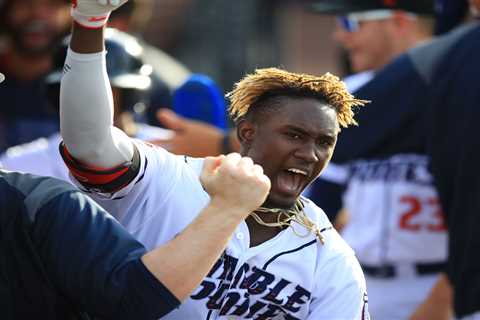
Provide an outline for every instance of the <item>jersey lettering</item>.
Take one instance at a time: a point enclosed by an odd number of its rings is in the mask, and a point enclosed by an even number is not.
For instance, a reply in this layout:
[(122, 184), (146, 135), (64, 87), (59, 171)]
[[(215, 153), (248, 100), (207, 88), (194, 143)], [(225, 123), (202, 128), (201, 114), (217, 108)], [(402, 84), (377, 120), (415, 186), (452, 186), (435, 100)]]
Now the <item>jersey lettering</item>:
[(201, 284), (199, 289), (190, 297), (195, 300), (204, 300), (208, 309), (218, 311), (220, 315), (233, 315), (256, 319), (270, 319), (277, 316), (281, 316), (285, 319), (300, 319), (296, 315), (302, 307), (307, 305), (311, 297), (311, 292), (300, 286), (267, 271), (245, 263), (236, 270), (238, 259), (225, 254), (215, 265), (212, 270)]
[(427, 169), (428, 159), (421, 157), (402, 158), (398, 157), (398, 159), (377, 160), (359, 161), (351, 164), (350, 169), (349, 179), (359, 182), (379, 181), (388, 182), (393, 182), (397, 183), (401, 181), (406, 182), (414, 183), (418, 185), (432, 185), (432, 178)]

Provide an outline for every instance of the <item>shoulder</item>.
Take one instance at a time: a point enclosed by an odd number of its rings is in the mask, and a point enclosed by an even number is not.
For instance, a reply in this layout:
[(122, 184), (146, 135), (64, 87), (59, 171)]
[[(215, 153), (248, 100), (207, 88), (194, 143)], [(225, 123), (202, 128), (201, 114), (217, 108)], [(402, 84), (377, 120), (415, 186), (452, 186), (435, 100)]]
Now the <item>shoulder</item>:
[(308, 198), (302, 197), (302, 201), (304, 202), (305, 206), (304, 210), (307, 215), (317, 226), (324, 240), (323, 245), (319, 240), (318, 243), (320, 254), (322, 258), (319, 262), (326, 262), (331, 259), (335, 259), (344, 256), (354, 256), (354, 252), (351, 248), (341, 237), (333, 227), (324, 211)]
[(71, 193), (80, 193), (75, 187), (68, 183), (54, 178), (44, 177), (23, 173), (0, 170), (0, 178), (2, 182), (3, 188), (14, 190), (17, 194), (21, 194), (23, 199), (23, 203), (29, 213), (33, 221), (35, 217), (35, 213), (52, 200), (64, 194)]
[(310, 199), (303, 196), (300, 198), (304, 205), (304, 211), (307, 216), (314, 222), (315, 222), (320, 229), (325, 228), (331, 227), (332, 225), (327, 216), (326, 213), (311, 200)]
[[(471, 23), (459, 27), (448, 33), (423, 44), (410, 49), (407, 53), (419, 74), (428, 82), (431, 82), (433, 77), (434, 77), (437, 66), (444, 61), (452, 50), (463, 47), (458, 45), (462, 40), (468, 41), (470, 35), (475, 36), (480, 30), (477, 23)], [(476, 43), (478, 41), (471, 41), (472, 43)]]
[(33, 195), (40, 196), (48, 194), (55, 190), (56, 195), (60, 192), (78, 191), (75, 187), (68, 183), (55, 178), (33, 175), (32, 174), (15, 172), (4, 170), (0, 170), (0, 178), (9, 186), (18, 190), (23, 194), (31, 196)]

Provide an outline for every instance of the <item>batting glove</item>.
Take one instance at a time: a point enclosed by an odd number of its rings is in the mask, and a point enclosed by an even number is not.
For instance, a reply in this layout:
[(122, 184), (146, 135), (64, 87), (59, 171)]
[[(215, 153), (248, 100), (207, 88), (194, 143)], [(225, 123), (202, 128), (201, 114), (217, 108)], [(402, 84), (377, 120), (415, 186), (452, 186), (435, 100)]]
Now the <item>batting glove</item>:
[(110, 13), (129, 0), (72, 0), (72, 8), (71, 13), (74, 20), (79, 24), (86, 28), (96, 29), (101, 28), (107, 23)]

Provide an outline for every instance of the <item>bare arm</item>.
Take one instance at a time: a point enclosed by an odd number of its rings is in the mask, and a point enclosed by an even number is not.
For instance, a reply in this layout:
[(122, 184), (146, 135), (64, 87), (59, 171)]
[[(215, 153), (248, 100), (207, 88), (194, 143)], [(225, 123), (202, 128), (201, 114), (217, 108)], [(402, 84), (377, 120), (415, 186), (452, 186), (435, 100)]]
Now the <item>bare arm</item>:
[(71, 45), (66, 61), (65, 72), (61, 85), (60, 102), (61, 133), (68, 150), (74, 157), (88, 165), (106, 168), (110, 168), (131, 160), (133, 155), (133, 144), (126, 134), (113, 126), (113, 101), (111, 89), (107, 75), (104, 48), (103, 28), (95, 29), (88, 29), (74, 23), (72, 32)]
[(238, 224), (263, 203), (270, 189), (270, 181), (263, 173), (262, 168), (254, 164), (250, 158), (241, 158), (239, 154), (230, 154), (225, 157), (207, 158), (201, 176), (202, 184), (211, 197), (211, 202), (202, 212), (182, 233), (165, 245), (145, 255), (142, 259), (146, 267), (180, 300), (186, 299), (192, 290), (197, 287), (221, 254)]
[(452, 288), (450, 282), (445, 274), (441, 274), (438, 279), (437, 283), (435, 284), (426, 300), (421, 304), (410, 318), (410, 320), (435, 319), (438, 320), (448, 320), (453, 318)]

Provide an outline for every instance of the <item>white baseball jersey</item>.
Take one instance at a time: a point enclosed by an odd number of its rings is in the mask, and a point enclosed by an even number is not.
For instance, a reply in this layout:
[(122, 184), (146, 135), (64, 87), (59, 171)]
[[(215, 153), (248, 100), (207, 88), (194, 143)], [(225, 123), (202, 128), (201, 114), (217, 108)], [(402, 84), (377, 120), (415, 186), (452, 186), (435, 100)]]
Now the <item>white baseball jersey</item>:
[[(441, 262), (446, 260), (447, 252), (447, 236), (446, 227), (437, 194), (433, 184), (433, 180), (428, 168), (428, 157), (414, 154), (404, 154), (376, 160), (372, 159), (355, 161), (343, 167), (344, 175), (348, 181), (348, 187), (344, 195), (344, 206), (350, 214), (350, 221), (343, 230), (342, 235), (355, 251), (361, 262), (367, 265), (379, 266), (385, 263), (420, 263)], [(342, 170), (337, 165), (336, 170)]]
[(70, 181), (67, 167), (65, 165), (59, 153), (58, 148), (61, 138), (59, 132), (47, 138), (40, 138), (28, 143), (23, 144), (9, 148), (0, 157), (0, 162), (3, 168), (13, 171), (25, 172), (38, 175), (54, 177), (66, 181)]
[[(303, 199), (305, 206), (305, 213), (319, 226), (326, 241), (324, 245), (301, 225), (292, 224), (296, 231), (304, 236), (298, 236), (289, 227), (273, 238), (255, 247), (250, 247), (249, 231), (245, 221), (238, 226), (223, 255), (200, 285), (180, 307), (165, 317), (165, 319), (317, 319), (339, 320), (368, 319), (367, 300), (364, 276), (353, 252), (333, 229), (323, 211), (307, 199)], [(172, 155), (163, 149), (136, 140), (140, 170), (134, 179), (119, 191), (111, 194), (95, 192), (95, 199), (111, 213), (139, 240), (149, 249), (165, 243), (183, 230), (209, 202), (209, 197), (198, 180), (204, 160)]]
[[(342, 232), (342, 236), (353, 249), (362, 264), (374, 266), (394, 263), (424, 263), (445, 261), (447, 256), (447, 233), (436, 190), (433, 185), (433, 179), (428, 169), (428, 157), (417, 154), (400, 154), (380, 159), (362, 159), (342, 165), (331, 163), (322, 173), (321, 178), (334, 183), (348, 186), (343, 197), (343, 205), (350, 216), (350, 220)], [(344, 80), (350, 92), (355, 91), (373, 78), (374, 72), (363, 72), (348, 77)]]

